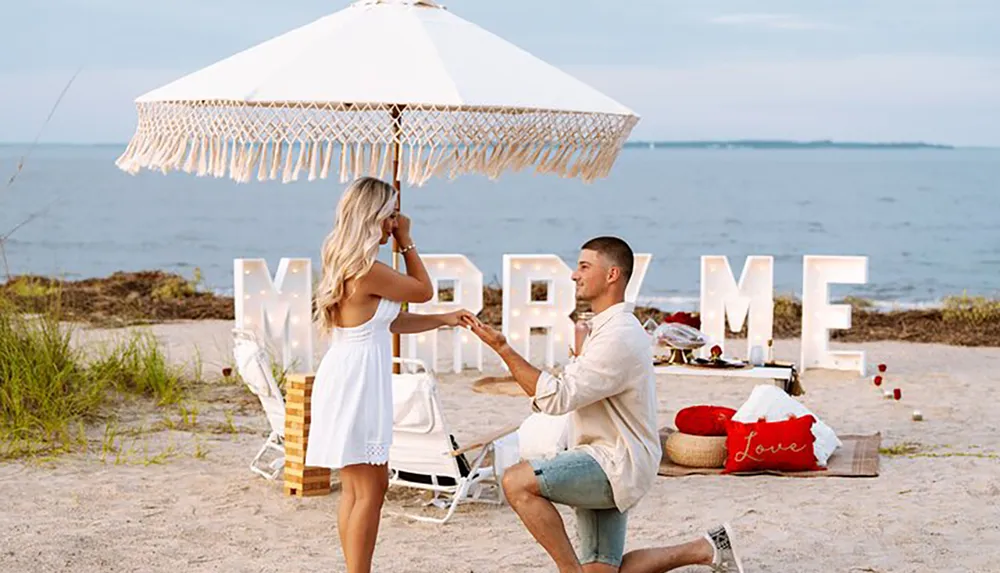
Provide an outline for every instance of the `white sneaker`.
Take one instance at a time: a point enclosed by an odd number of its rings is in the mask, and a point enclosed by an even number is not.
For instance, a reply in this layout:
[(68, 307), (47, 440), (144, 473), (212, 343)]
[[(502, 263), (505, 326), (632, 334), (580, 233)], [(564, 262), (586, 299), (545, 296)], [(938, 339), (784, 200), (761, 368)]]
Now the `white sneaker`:
[(733, 543), (733, 536), (731, 528), (728, 523), (725, 523), (712, 529), (707, 532), (706, 537), (715, 550), (714, 555), (713, 562), (711, 566), (715, 573), (745, 573), (740, 559), (735, 550)]

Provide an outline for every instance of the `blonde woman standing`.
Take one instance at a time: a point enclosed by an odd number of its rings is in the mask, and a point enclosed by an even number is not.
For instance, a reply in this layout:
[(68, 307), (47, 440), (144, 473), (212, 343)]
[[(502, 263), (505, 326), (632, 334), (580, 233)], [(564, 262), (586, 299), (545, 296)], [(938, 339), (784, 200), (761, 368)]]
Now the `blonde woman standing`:
[[(396, 210), (397, 193), (389, 184), (374, 178), (360, 178), (346, 189), (338, 205), (335, 226), (322, 247), (322, 277), (316, 296), (316, 318), (323, 331), (330, 334), (331, 344), (317, 370), (313, 389), (311, 422), (306, 459), (306, 465), (339, 469), (342, 487), (338, 518), (339, 536), (349, 573), (370, 572), (385, 492), (388, 486), (388, 457), (393, 425), (391, 333), (419, 333), (442, 327), (456, 327), (473, 315), (465, 311), (436, 315), (419, 315), (401, 312), (401, 302), (424, 303), (433, 297), (433, 286), (410, 234), (410, 220)], [(394, 236), (405, 260), (406, 274), (401, 274), (377, 260), (380, 247), (388, 242)]]

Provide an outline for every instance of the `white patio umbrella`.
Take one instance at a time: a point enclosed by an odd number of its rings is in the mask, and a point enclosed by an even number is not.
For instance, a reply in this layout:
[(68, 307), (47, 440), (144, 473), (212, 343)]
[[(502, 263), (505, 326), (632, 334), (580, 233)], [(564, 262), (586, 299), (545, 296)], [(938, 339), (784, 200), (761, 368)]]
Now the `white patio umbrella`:
[(534, 166), (536, 171), (591, 180), (607, 175), (638, 117), (629, 109), (569, 75), (428, 0), (361, 0), (342, 10), (232, 56), (137, 98), (138, 128), (117, 165), (132, 174), (143, 168), (230, 177), (238, 181), (279, 179), (288, 183), (306, 173), (311, 181), (338, 171), (342, 182), (361, 175), (402, 177), (418, 187), (434, 175), (454, 176), (474, 172), (497, 178), (502, 172)]
[(418, 187), (434, 176), (479, 173), (496, 179), (503, 171), (534, 167), (535, 171), (590, 181), (607, 175), (639, 117), (632, 111), (589, 86), (489, 32), (453, 14), (431, 0), (360, 0), (344, 9), (234, 55), (137, 98), (138, 128), (116, 165), (133, 174), (144, 168), (166, 172), (177, 170), (246, 182), (253, 179), (293, 181), (306, 173), (309, 180), (326, 178), (334, 170), (343, 182), (363, 175), (390, 176), (398, 191), (401, 177)]

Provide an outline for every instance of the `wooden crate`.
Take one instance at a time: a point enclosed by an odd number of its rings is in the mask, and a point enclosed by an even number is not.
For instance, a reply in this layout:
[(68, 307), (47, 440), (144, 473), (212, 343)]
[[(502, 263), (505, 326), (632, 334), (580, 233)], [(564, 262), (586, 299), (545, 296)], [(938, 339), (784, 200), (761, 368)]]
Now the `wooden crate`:
[(285, 441), (284, 491), (286, 495), (301, 497), (325, 495), (330, 493), (331, 471), (327, 468), (309, 467), (305, 466), (305, 457), (309, 427), (311, 419), (311, 396), (314, 377), (310, 375), (290, 374), (287, 379), (286, 394)]

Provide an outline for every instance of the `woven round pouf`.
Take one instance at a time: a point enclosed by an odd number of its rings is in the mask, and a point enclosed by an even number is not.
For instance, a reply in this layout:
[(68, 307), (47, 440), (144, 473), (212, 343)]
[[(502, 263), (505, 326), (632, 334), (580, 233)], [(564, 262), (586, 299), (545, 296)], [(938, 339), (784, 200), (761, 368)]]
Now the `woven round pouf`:
[(675, 431), (669, 435), (664, 445), (666, 454), (670, 461), (681, 466), (697, 468), (719, 468), (724, 467), (726, 459), (726, 436), (701, 436), (683, 433)]

